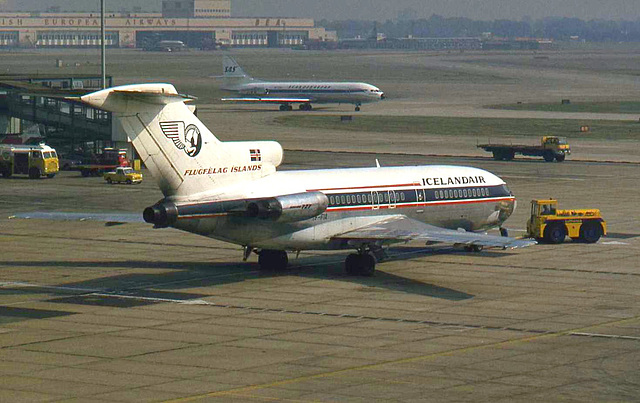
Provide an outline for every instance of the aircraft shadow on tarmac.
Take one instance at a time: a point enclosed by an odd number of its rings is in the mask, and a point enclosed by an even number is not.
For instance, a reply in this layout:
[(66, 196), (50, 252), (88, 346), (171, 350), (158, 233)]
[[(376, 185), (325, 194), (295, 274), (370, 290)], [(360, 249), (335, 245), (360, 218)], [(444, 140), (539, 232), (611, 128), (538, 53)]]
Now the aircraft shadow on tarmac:
[[(256, 262), (242, 263), (152, 261), (38, 261), (0, 262), (0, 266), (80, 268), (84, 267), (103, 268), (122, 268), (174, 270), (166, 273), (149, 273), (121, 274), (79, 282), (59, 284), (57, 286), (27, 289), (20, 286), (13, 291), (17, 292), (50, 293), (54, 295), (77, 295), (96, 292), (132, 295), (183, 300), (203, 298), (208, 295), (184, 293), (175, 290), (193, 288), (212, 287), (242, 282), (250, 279), (294, 276), (317, 279), (332, 280), (355, 283), (373, 289), (377, 288), (452, 301), (466, 300), (475, 297), (464, 292), (415, 280), (385, 272), (383, 262), (372, 278), (345, 275), (342, 261), (344, 256), (340, 255), (329, 257), (325, 255), (317, 256), (302, 256), (297, 259), (292, 258), (290, 268), (282, 272), (261, 272)], [(0, 294), (12, 291), (11, 285), (0, 288)], [(406, 252), (414, 256), (419, 252), (411, 252)], [(405, 260), (392, 257), (390, 260)]]

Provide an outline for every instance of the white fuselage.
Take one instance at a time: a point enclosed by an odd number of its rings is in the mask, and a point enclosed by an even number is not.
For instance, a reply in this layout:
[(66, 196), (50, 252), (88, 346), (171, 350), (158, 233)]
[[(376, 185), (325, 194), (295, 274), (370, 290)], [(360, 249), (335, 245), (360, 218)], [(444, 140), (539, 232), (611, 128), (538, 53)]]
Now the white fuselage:
[[(415, 166), (411, 167), (365, 168), (299, 171), (279, 171), (259, 179), (218, 190), (215, 194), (202, 194), (188, 200), (174, 201), (181, 213), (174, 227), (183, 230), (241, 245), (246, 245), (258, 248), (288, 250), (321, 249), (348, 249), (354, 246), (331, 239), (335, 235), (356, 229), (390, 215), (401, 214), (422, 222), (444, 228), (478, 231), (500, 226), (515, 209), (515, 199), (502, 180), (489, 172), (477, 168), (454, 166)], [(329, 198), (328, 208), (318, 216), (302, 221), (282, 223), (223, 214), (207, 214), (206, 204), (227, 200), (250, 199), (300, 193), (319, 190)]]
[(265, 98), (285, 98), (298, 99), (305, 98), (309, 99), (311, 103), (348, 103), (356, 105), (378, 101), (384, 98), (384, 93), (378, 88), (370, 84), (355, 82), (276, 82), (255, 81), (248, 83), (239, 85), (236, 90), (240, 95), (253, 96)]

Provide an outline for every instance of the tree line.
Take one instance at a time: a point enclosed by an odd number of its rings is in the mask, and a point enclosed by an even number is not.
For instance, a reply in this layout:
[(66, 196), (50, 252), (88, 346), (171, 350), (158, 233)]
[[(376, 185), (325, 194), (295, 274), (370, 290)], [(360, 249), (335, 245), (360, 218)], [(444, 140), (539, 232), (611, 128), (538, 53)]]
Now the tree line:
[(577, 18), (557, 17), (551, 17), (535, 20), (526, 17), (519, 21), (507, 20), (479, 21), (467, 18), (432, 15), (429, 19), (414, 19), (388, 20), (384, 22), (357, 20), (332, 21), (322, 20), (318, 22), (319, 26), (336, 31), (340, 39), (359, 37), (367, 38), (373, 36), (374, 32), (384, 33), (388, 38), (419, 37), (434, 37), (438, 38), (455, 37), (478, 37), (489, 33), (494, 36), (511, 38), (520, 37), (530, 37), (560, 40), (578, 39), (592, 42), (635, 42), (640, 41), (640, 21), (582, 20)]

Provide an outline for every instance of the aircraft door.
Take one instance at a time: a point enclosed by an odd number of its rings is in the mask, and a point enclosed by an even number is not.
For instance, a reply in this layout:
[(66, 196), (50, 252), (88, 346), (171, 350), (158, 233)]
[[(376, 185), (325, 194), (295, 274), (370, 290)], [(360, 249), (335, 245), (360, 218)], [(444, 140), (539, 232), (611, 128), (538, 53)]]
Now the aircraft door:
[(379, 209), (380, 201), (379, 196), (380, 196), (378, 192), (376, 191), (372, 191), (371, 193), (372, 209), (375, 210)]
[(389, 190), (388, 193), (388, 203), (389, 209), (393, 209), (396, 208), (398, 194), (393, 190)]
[(416, 200), (419, 201), (417, 202), (422, 204), (426, 202), (425, 195), (425, 190), (423, 189), (416, 189)]

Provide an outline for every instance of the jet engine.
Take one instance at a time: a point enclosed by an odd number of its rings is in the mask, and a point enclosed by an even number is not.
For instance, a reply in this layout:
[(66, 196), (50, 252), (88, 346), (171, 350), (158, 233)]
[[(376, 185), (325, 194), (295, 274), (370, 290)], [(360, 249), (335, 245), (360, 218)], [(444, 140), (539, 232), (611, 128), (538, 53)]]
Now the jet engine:
[(161, 201), (143, 211), (143, 217), (146, 222), (151, 223), (157, 228), (165, 228), (174, 225), (179, 217), (196, 219), (217, 216), (231, 216), (246, 217), (281, 222), (292, 222), (306, 220), (322, 214), (328, 208), (328, 197), (322, 192), (305, 192), (295, 194), (257, 199), (221, 201), (183, 205), (177, 205), (169, 201)]
[(317, 216), (325, 211), (328, 206), (328, 198), (324, 193), (318, 192), (306, 192), (302, 193), (288, 195), (250, 201), (247, 205), (246, 216), (281, 222), (292, 222), (306, 220)]

